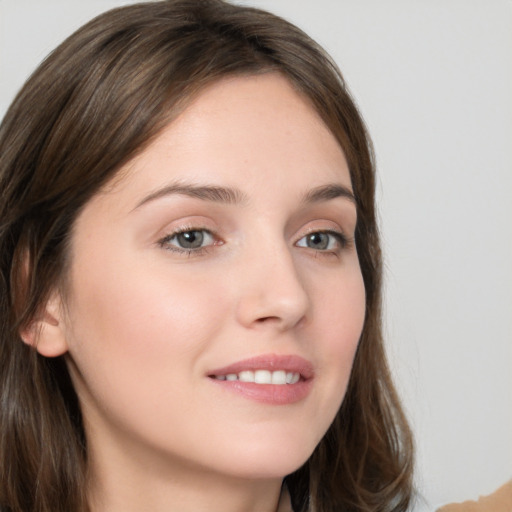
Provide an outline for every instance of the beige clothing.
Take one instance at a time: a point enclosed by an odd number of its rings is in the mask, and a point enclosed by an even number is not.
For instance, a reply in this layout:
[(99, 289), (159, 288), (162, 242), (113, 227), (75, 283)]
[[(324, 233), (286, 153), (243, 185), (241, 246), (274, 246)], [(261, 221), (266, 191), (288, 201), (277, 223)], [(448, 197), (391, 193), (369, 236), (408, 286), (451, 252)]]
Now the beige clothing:
[(466, 501), (461, 503), (445, 505), (436, 512), (512, 512), (512, 480), (511, 480), (489, 496), (480, 497), (477, 501)]

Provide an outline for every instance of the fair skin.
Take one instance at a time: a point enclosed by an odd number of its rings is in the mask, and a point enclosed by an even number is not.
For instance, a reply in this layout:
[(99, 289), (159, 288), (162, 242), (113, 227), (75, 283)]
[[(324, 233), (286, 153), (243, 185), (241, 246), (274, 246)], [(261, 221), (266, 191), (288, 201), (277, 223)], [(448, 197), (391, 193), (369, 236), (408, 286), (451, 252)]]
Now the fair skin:
[[(304, 464), (332, 422), (343, 398), (364, 319), (365, 295), (354, 239), (356, 212), (346, 160), (335, 138), (308, 104), (280, 74), (272, 74), (225, 79), (207, 87), (151, 145), (124, 168), (113, 184), (86, 204), (74, 227), (65, 298), (55, 294), (49, 304), (37, 350), (45, 356), (65, 355), (82, 408), (88, 444), (91, 500), (94, 512), (207, 512), (275, 512), (283, 477)], [(245, 382), (245, 370), (270, 383)]]

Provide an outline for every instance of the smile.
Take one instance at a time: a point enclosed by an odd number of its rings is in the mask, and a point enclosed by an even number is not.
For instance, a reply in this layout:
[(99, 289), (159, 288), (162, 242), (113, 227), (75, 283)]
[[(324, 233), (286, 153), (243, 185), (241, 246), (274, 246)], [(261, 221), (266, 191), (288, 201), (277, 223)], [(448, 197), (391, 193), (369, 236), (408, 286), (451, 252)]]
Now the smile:
[(231, 373), (224, 375), (216, 375), (212, 377), (218, 380), (237, 381), (250, 383), (263, 384), (283, 385), (296, 384), (300, 379), (300, 373), (296, 372), (288, 372), (284, 370), (268, 371), (270, 370), (259, 370), (254, 371), (250, 370), (242, 371), (238, 373)]
[(282, 355), (268, 354), (243, 360), (212, 371), (207, 374), (211, 382), (217, 384), (219, 388), (247, 399), (269, 405), (290, 405), (301, 401), (306, 398), (312, 389), (314, 378), (313, 364), (303, 358), (295, 355)]

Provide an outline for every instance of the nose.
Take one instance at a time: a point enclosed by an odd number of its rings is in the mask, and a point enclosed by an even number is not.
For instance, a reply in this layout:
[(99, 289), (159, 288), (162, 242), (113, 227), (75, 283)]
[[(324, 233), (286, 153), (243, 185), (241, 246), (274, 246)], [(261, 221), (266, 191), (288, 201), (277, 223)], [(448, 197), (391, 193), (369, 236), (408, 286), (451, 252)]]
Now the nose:
[(302, 281), (292, 255), (284, 242), (281, 247), (270, 250), (261, 250), (246, 262), (240, 270), (240, 277), (238, 281), (239, 298), (236, 312), (238, 321), (247, 328), (254, 328), (268, 326), (283, 331), (291, 329), (301, 323), (305, 318), (310, 307), (310, 299)]

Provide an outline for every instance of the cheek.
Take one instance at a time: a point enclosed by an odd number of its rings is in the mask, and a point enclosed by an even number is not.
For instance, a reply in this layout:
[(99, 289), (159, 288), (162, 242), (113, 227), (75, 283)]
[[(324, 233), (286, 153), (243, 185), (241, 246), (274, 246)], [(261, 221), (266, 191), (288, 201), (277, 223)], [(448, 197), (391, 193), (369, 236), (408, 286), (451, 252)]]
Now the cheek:
[(344, 269), (340, 274), (329, 280), (326, 279), (322, 281), (323, 286), (315, 286), (312, 296), (314, 324), (320, 329), (329, 346), (329, 351), (342, 353), (351, 352), (350, 348), (356, 346), (361, 333), (365, 318), (366, 298), (363, 278), (356, 259), (351, 265)]
[(118, 263), (109, 273), (107, 265), (100, 269), (84, 272), (77, 271), (77, 293), (74, 304), (76, 310), (85, 312), (84, 317), (90, 319), (90, 328), (101, 331), (106, 342), (124, 337), (123, 345), (133, 343), (147, 347), (163, 339), (177, 347), (181, 344), (188, 346), (191, 339), (201, 339), (201, 328), (212, 327), (207, 318), (215, 317), (216, 309), (222, 306), (221, 297), (211, 300), (216, 288), (215, 283), (210, 283), (199, 276), (182, 275), (178, 272), (171, 273), (164, 267), (161, 271), (127, 270), (125, 273)]
[(366, 298), (363, 280), (360, 272), (346, 279), (346, 288), (340, 293), (336, 293), (332, 299), (330, 316), (332, 320), (327, 323), (333, 345), (332, 349), (340, 355), (342, 359), (347, 359), (351, 363), (358, 344), (364, 323), (366, 306)]
[(76, 267), (71, 312), (70, 354), (89, 385), (101, 390), (110, 385), (127, 386), (137, 385), (142, 388), (158, 378), (163, 381), (152, 384), (168, 390), (183, 375), (194, 371), (195, 363), (210, 340), (214, 339), (221, 328), (222, 310), (226, 307), (220, 294), (215, 296), (217, 285), (206, 280), (177, 273), (170, 274), (165, 266), (157, 272), (153, 267), (150, 271), (136, 270), (118, 259), (115, 263), (103, 260), (102, 264), (87, 265), (87, 273), (78, 263)]
[(319, 332), (317, 343), (322, 345), (321, 356), (319, 363), (319, 375), (323, 376), (320, 402), (334, 417), (344, 397), (351, 371), (354, 358), (364, 323), (365, 315), (365, 291), (362, 276), (359, 270), (348, 273), (343, 277), (343, 286), (332, 286), (326, 291), (320, 291), (318, 296), (316, 314), (317, 321), (315, 323)]
[(159, 446), (177, 449), (169, 440), (169, 425), (174, 425), (176, 437), (187, 450), (192, 450), (192, 437), (186, 429), (192, 430), (192, 426), (202, 424), (197, 414), (204, 408), (200, 403), (202, 379), (197, 378), (202, 357), (208, 350), (222, 327), (223, 312), (227, 306), (221, 294), (216, 295), (217, 283), (177, 272), (170, 276), (168, 267), (164, 265), (156, 269), (148, 264), (149, 271), (133, 270), (118, 259), (116, 264), (89, 265), (87, 274), (77, 268), (71, 313), (73, 317), (70, 349), (71, 371), (76, 389), (82, 405), (84, 416), (94, 432), (105, 431), (105, 425), (123, 430), (127, 428)]

